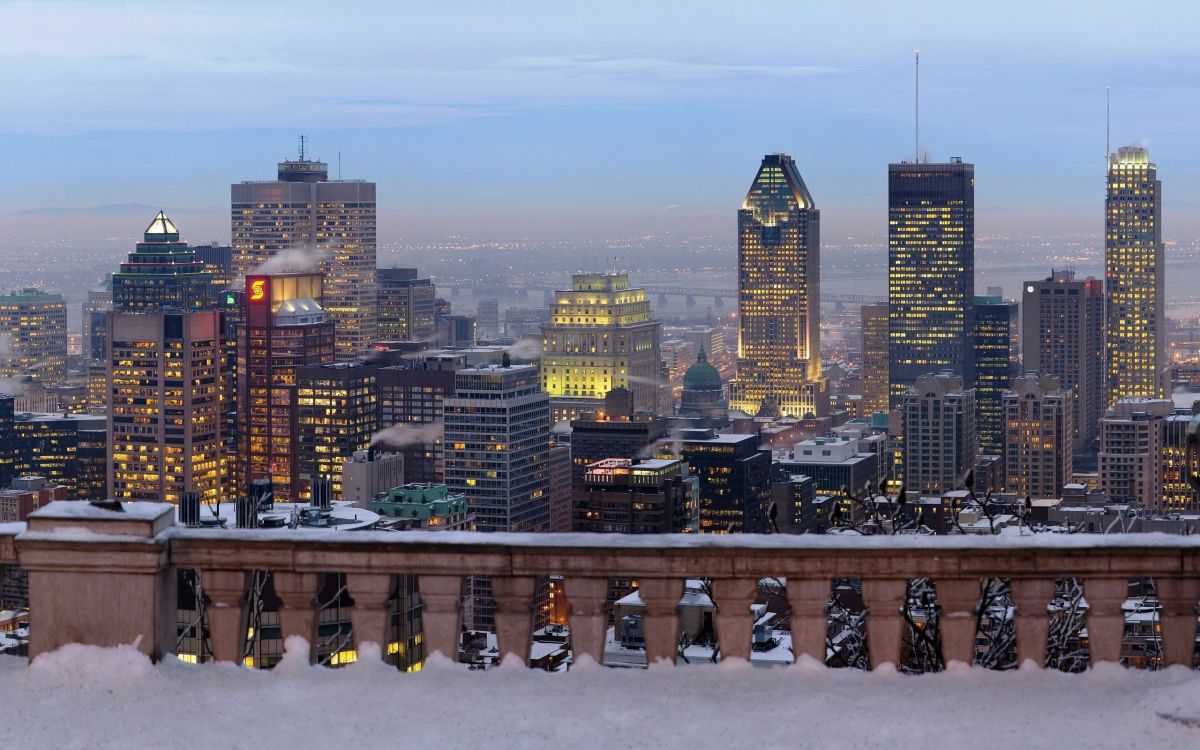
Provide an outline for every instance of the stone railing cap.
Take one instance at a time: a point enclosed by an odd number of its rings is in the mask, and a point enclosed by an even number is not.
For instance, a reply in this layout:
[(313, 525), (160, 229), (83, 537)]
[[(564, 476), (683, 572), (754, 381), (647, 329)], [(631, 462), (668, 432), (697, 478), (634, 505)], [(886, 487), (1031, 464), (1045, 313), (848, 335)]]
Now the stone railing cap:
[(31, 533), (45, 533), (58, 531), (89, 530), (99, 535), (154, 537), (174, 525), (175, 507), (168, 503), (132, 502), (122, 504), (122, 512), (97, 507), (86, 501), (55, 501), (31, 513), (28, 519), (27, 531)]

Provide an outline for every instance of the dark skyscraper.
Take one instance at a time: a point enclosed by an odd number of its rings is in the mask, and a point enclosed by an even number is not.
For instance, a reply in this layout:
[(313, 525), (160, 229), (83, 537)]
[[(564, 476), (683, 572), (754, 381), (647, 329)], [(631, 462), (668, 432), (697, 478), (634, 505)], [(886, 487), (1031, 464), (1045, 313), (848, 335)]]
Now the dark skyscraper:
[(820, 327), (820, 214), (791, 157), (785, 154), (766, 155), (738, 213), (739, 269), (739, 343), (736, 378), (731, 384), (730, 407), (756, 415), (763, 407), (799, 417), (811, 413), (821, 417), (828, 413), (828, 385), (821, 372)]
[(889, 361), (890, 399), (895, 408), (920, 376), (949, 369), (963, 378), (966, 389), (975, 384), (975, 367), (970, 335), (974, 328), (974, 166), (956, 159), (948, 163), (902, 163), (889, 165)]
[(1002, 399), (1005, 392), (1011, 389), (1017, 373), (1017, 330), (1018, 308), (1016, 302), (1005, 302), (999, 297), (979, 297), (975, 299), (976, 319), (973, 338), (976, 363), (976, 424), (980, 449), (987, 455), (1003, 456), (1006, 432)]
[(144, 232), (144, 238), (112, 277), (113, 309), (117, 312), (157, 312), (166, 307), (187, 311), (210, 309), (214, 307), (217, 297), (211, 274), (186, 242), (181, 241), (178, 229), (161, 210)]

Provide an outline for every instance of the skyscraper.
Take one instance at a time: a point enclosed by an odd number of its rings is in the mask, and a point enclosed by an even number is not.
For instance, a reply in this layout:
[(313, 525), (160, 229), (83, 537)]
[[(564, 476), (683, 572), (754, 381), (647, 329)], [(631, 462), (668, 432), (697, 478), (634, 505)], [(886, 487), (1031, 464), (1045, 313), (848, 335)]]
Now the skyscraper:
[(627, 388), (633, 396), (633, 411), (657, 412), (660, 377), (660, 325), (652, 314), (643, 289), (630, 287), (627, 273), (610, 274), (577, 274), (572, 276), (572, 289), (556, 291), (549, 322), (543, 326), (542, 387), (551, 397), (552, 419), (556, 422), (573, 419), (586, 411), (594, 411), (602, 406), (605, 394), (617, 387)]
[(730, 407), (755, 415), (764, 408), (799, 417), (809, 414), (824, 416), (829, 412), (828, 384), (821, 372), (820, 327), (820, 214), (791, 157), (785, 154), (766, 154), (738, 213), (739, 340), (736, 378), (730, 383)]
[(429, 278), (418, 278), (416, 268), (393, 268), (377, 268), (378, 298), (378, 340), (418, 341), (431, 339), (435, 332), (435, 307), (436, 289)]
[(119, 313), (156, 312), (166, 308), (182, 310), (202, 310), (216, 308), (217, 296), (211, 273), (186, 242), (180, 240), (180, 232), (161, 210), (145, 230), (143, 238), (112, 278), (113, 309)]
[(43, 384), (57, 383), (66, 377), (67, 341), (67, 309), (62, 296), (32, 289), (0, 295), (0, 379), (16, 378), (29, 380)]
[(974, 354), (970, 339), (974, 326), (974, 166), (956, 159), (948, 163), (902, 163), (889, 165), (889, 375), (891, 404), (896, 406), (921, 375), (948, 369), (963, 378), (963, 387), (971, 389), (975, 382)]
[(245, 182), (231, 185), (232, 242), (234, 249), (233, 273), (243, 278), (280, 251), (297, 250), (269, 271), (310, 271), (314, 262), (325, 277), (325, 299), (323, 307), (330, 320), (336, 323), (338, 356), (346, 357), (359, 355), (377, 338), (376, 243), (376, 183), (359, 180), (329, 180), (327, 164), (306, 159), (302, 148), (299, 160), (279, 162), (277, 181)]
[(884, 304), (861, 305), (860, 312), (862, 340), (862, 359), (861, 364), (863, 389), (862, 416), (867, 417), (876, 412), (887, 412), (889, 408), (888, 356), (889, 352), (889, 321), (888, 306)]
[(1055, 376), (1031, 374), (1015, 379), (1012, 390), (1003, 396), (1003, 415), (1006, 426), (1005, 461), (1005, 489), (1019, 497), (1060, 498), (1063, 485), (1069, 482), (1073, 469), (1073, 425), (1074, 399), (1070, 389), (1062, 389), (1060, 380)]
[(1105, 405), (1111, 405), (1121, 399), (1137, 397), (1157, 398), (1164, 395), (1164, 373), (1167, 364), (1164, 295), (1164, 250), (1161, 231), (1161, 184), (1146, 148), (1126, 146), (1108, 158), (1105, 226), (1106, 358), (1108, 391)]
[(246, 277), (245, 323), (238, 328), (237, 412), (239, 416), (236, 487), (239, 494), (247, 494), (250, 483), (257, 479), (271, 479), (276, 500), (285, 501), (295, 500), (307, 492), (301, 480), (298, 449), (298, 420), (297, 371), (301, 366), (324, 364), (334, 361), (334, 323), (326, 319), (322, 306), (322, 276), (317, 273), (302, 273)]
[(1137, 397), (1120, 400), (1107, 409), (1100, 423), (1099, 481), (1109, 503), (1136, 504), (1153, 511), (1164, 511), (1163, 482), (1163, 452), (1166, 422), (1174, 409), (1172, 400)]
[(938, 494), (960, 488), (967, 472), (974, 469), (978, 451), (977, 447), (975, 391), (964, 387), (962, 376), (947, 373), (927, 374), (918, 378), (902, 401), (904, 445), (904, 480), (909, 489), (926, 494)]
[(368, 450), (372, 436), (379, 428), (376, 380), (377, 369), (356, 359), (297, 368), (297, 421), (299, 476), (302, 483), (309, 486), (319, 478), (329, 479), (333, 500), (343, 499), (342, 467), (356, 452)]
[(972, 342), (976, 364), (976, 402), (977, 414), (976, 425), (980, 447), (983, 454), (1003, 457), (1005, 450), (1005, 424), (1002, 398), (1011, 389), (1017, 373), (1018, 305), (1014, 302), (1005, 302), (999, 296), (975, 297), (975, 324), (972, 335)]
[(1073, 271), (1055, 270), (1046, 280), (1025, 282), (1022, 301), (1022, 329), (1021, 340), (1024, 371), (1059, 377), (1063, 389), (1074, 392), (1073, 420), (1076, 452), (1085, 449), (1095, 440), (1106, 397), (1104, 339), (1104, 300), (1103, 283), (1097, 279), (1075, 280)]
[(215, 311), (160, 310), (156, 312), (109, 312), (108, 332), (108, 417), (109, 497), (122, 500), (179, 503), (185, 492), (197, 492), (203, 502), (220, 500), (224, 451), (221, 433), (221, 312)]

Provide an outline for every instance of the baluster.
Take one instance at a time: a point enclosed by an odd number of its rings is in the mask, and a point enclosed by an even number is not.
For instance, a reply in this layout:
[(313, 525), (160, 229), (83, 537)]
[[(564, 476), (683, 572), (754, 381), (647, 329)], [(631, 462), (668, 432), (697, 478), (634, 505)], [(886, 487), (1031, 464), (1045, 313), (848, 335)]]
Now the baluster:
[(1089, 606), (1086, 619), (1088, 633), (1091, 664), (1093, 667), (1101, 661), (1119, 662), (1125, 623), (1125, 618), (1121, 606), (1128, 596), (1128, 581), (1123, 578), (1089, 577), (1084, 581), (1084, 596)]
[(425, 574), (418, 577), (418, 591), (422, 604), (421, 616), (422, 620), (423, 638), (427, 654), (438, 652), (452, 661), (456, 661), (458, 657), (459, 623), (460, 610), (463, 593), (463, 577), (455, 575), (433, 575)]
[(1200, 578), (1159, 577), (1155, 579), (1156, 590), (1162, 606), (1160, 617), (1162, 632), (1163, 655), (1166, 665), (1181, 664), (1191, 669), (1193, 664), (1197, 624), (1196, 606), (1200, 593)]
[(900, 664), (903, 619), (901, 612), (907, 590), (907, 579), (863, 579), (862, 586), (864, 600), (869, 610), (867, 620), (868, 645), (872, 668), (877, 669), (888, 662), (898, 668)]
[(678, 653), (679, 637), (680, 633), (679, 629), (678, 606), (683, 593), (684, 580), (675, 578), (639, 578), (639, 594), (644, 606), (642, 625), (648, 666), (660, 660), (674, 664)]
[(937, 579), (936, 584), (937, 601), (941, 609), (939, 620), (940, 635), (944, 662), (948, 663), (953, 660), (972, 665), (974, 660), (976, 629), (976, 619), (974, 611), (978, 605), (980, 593), (980, 583), (978, 579)]
[(247, 583), (247, 572), (235, 570), (201, 570), (201, 590), (211, 600), (206, 610), (210, 639), (210, 645), (214, 660), (240, 663), (246, 636), (246, 625), (244, 608)]
[(714, 603), (716, 607), (716, 632), (719, 645), (721, 659), (740, 658), (748, 661), (750, 657), (754, 622), (750, 608), (756, 598), (758, 590), (758, 578), (737, 578), (735, 579), (713, 579), (712, 584)]
[(288, 637), (295, 635), (303, 637), (309, 645), (309, 658), (310, 664), (314, 659), (316, 640), (316, 622), (315, 599), (317, 591), (318, 575), (314, 573), (303, 573), (274, 571), (273, 576), (274, 589), (281, 602), (278, 613), (282, 636), (285, 642)]
[(1043, 668), (1045, 664), (1049, 629), (1049, 614), (1046, 608), (1053, 596), (1054, 588), (1053, 580), (1045, 578), (1037, 579), (1014, 579), (1011, 583), (1013, 599), (1016, 607), (1015, 624), (1017, 640), (1018, 666), (1023, 667), (1026, 661), (1032, 661), (1037, 668)]
[(582, 654), (587, 654), (598, 664), (602, 664), (607, 621), (606, 601), (609, 582), (607, 578), (573, 577), (565, 581), (566, 593), (568, 600), (571, 647), (574, 661), (578, 661)]
[(346, 578), (347, 591), (355, 603), (350, 613), (355, 647), (360, 656), (365, 644), (369, 642), (377, 643), (381, 654), (385, 659), (388, 640), (389, 612), (388, 604), (394, 578), (388, 574), (372, 573), (347, 573)]
[(823, 665), (826, 660), (826, 643), (828, 632), (828, 619), (827, 608), (831, 593), (831, 583), (829, 579), (796, 579), (788, 578), (786, 586), (787, 597), (792, 609), (790, 620), (793, 649), (798, 659), (801, 654), (808, 655)]
[(498, 642), (498, 648), (502, 662), (510, 652), (514, 654), (528, 667), (533, 625), (533, 596), (536, 579), (530, 576), (498, 576), (492, 576), (492, 596), (496, 603), (495, 619)]

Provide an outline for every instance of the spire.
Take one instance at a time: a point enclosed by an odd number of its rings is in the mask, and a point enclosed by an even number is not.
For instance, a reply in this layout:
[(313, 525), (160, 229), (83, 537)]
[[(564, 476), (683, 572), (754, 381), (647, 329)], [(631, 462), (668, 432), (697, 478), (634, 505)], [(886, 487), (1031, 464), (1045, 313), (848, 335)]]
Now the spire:
[(700, 347), (697, 357), (697, 362), (708, 362), (706, 352), (703, 346)]
[(144, 233), (146, 242), (153, 242), (178, 241), (179, 237), (179, 231), (161, 209), (160, 211), (147, 228)]

